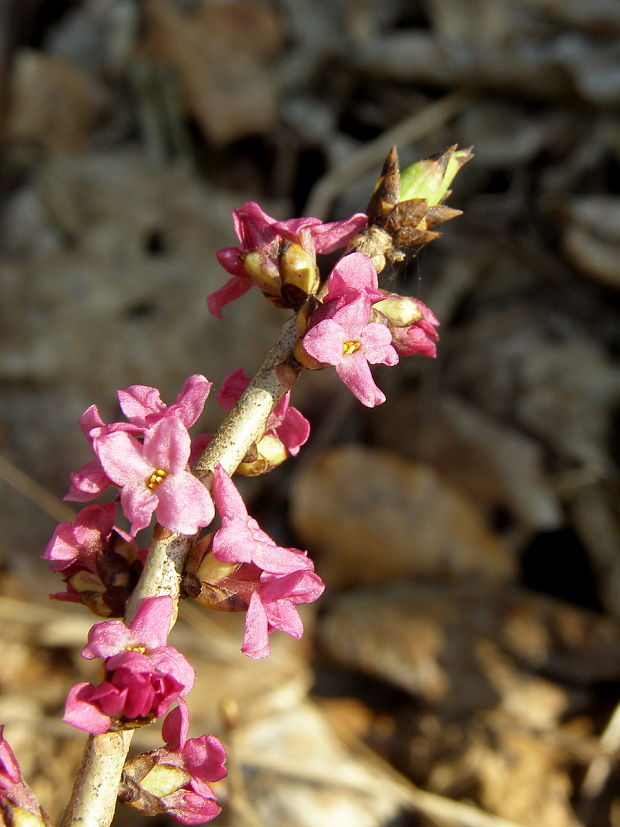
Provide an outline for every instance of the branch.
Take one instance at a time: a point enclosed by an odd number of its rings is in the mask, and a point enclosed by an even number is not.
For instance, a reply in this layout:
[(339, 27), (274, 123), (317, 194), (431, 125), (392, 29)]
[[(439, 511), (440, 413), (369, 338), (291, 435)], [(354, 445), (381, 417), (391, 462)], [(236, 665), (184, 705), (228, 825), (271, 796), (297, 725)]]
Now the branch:
[[(296, 338), (295, 320), (291, 319), (284, 327), (281, 336), (272, 347), (263, 364), (243, 395), (229, 412), (196, 464), (194, 474), (209, 488), (212, 472), (218, 463), (231, 475), (252, 445), (262, 433), (269, 415), (279, 400), (295, 383), (302, 369), (293, 357), (293, 348)], [(114, 814), (121, 775), (133, 733), (131, 729), (120, 732), (109, 732), (89, 737), (81, 767), (76, 780), (71, 798), (59, 823), (60, 827), (109, 827)], [(175, 605), (172, 624), (176, 620), (181, 578), (186, 559), (194, 538), (178, 534), (156, 525), (144, 570), (127, 606), (125, 622), (130, 623), (141, 600), (149, 596), (170, 595)]]

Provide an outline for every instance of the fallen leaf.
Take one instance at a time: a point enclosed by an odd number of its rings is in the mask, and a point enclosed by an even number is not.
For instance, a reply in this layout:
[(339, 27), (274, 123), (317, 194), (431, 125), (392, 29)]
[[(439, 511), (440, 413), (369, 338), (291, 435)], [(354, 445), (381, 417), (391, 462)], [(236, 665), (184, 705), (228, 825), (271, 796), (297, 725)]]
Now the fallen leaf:
[(412, 462), (388, 452), (355, 445), (342, 445), (326, 451), (296, 477), (292, 487), (291, 512), (292, 522), (305, 545), (320, 553), (319, 571), (330, 586), (397, 579), (417, 574), (452, 577), (473, 573), (496, 580), (504, 580), (514, 575), (515, 563), (507, 546), (487, 527), (475, 506), (427, 465)]

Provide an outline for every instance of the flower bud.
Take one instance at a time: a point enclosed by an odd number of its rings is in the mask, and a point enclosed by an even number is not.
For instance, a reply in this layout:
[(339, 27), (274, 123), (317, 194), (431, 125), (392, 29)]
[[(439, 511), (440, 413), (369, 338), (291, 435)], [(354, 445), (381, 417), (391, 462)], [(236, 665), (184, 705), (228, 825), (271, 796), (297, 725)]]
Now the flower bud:
[(324, 369), (329, 366), (320, 362), (312, 356), (305, 350), (302, 339), (298, 339), (294, 346), (293, 352), (295, 359), (306, 368), (310, 370), (319, 370)]
[(27, 810), (21, 807), (13, 805), (8, 801), (3, 801), (0, 805), (0, 824), (12, 827), (49, 827), (50, 823), (48, 820), (44, 820), (41, 816)]
[(320, 283), (318, 270), (314, 256), (307, 252), (301, 245), (291, 242), (285, 245), (279, 261), (279, 270), (282, 283), (281, 294), (283, 299), (287, 306), (295, 308), (300, 307), (309, 295), (313, 295), (318, 290)]
[(285, 446), (279, 438), (274, 435), (267, 434), (260, 439), (255, 445), (255, 450), (247, 462), (246, 458), (238, 465), (236, 472), (244, 476), (257, 476), (270, 470), (283, 462), (288, 456)]
[(254, 250), (243, 254), (242, 258), (246, 272), (250, 277), (252, 281), (266, 296), (276, 298), (280, 296), (281, 283), (279, 271), (277, 265), (266, 255), (258, 250)]
[(209, 534), (199, 540), (191, 550), (183, 577), (183, 590), (185, 595), (192, 598), (205, 607), (224, 612), (237, 612), (246, 610), (255, 584), (248, 584), (243, 578), (235, 577), (238, 571), (243, 568), (242, 564), (223, 562), (217, 559), (210, 551), (213, 535)]
[(438, 335), (435, 328), (439, 325), (439, 321), (426, 305), (409, 297), (404, 297), (397, 294), (386, 294), (386, 299), (374, 304), (371, 313), (372, 320), (387, 325), (392, 335), (392, 345), (400, 356), (406, 356), (416, 354), (436, 357), (436, 342)]
[(425, 200), (429, 206), (434, 206), (439, 204), (449, 196), (450, 192), (449, 188), (457, 173), (473, 156), (470, 149), (458, 150), (456, 144), (444, 151), (414, 163), (401, 172), (399, 202), (420, 198)]
[(400, 172), (396, 148), (392, 147), (387, 157), (381, 174), (367, 208), (369, 223), (368, 229), (354, 240), (354, 249), (369, 256), (377, 272), (381, 272), (388, 263), (396, 263), (405, 260), (404, 248), (424, 244), (437, 238), (441, 234), (429, 228), (460, 215), (461, 211), (446, 207), (441, 202), (450, 195), (449, 186), (460, 168), (473, 157), (470, 150), (457, 150), (455, 145), (444, 152), (410, 165), (404, 172)]
[(125, 764), (119, 791), (119, 800), (136, 810), (146, 815), (152, 816), (169, 812), (169, 805), (164, 799), (187, 787), (191, 779), (191, 775), (181, 767), (160, 763), (162, 750), (155, 750), (149, 753), (141, 754), (129, 759)]
[(203, 824), (212, 820), (221, 812), (215, 792), (209, 785), (222, 779), (227, 773), (225, 766), (226, 754), (223, 745), (215, 736), (203, 735), (196, 738), (188, 738), (189, 720), (187, 705), (180, 698), (178, 704), (167, 716), (162, 726), (162, 735), (165, 741), (164, 747), (130, 758), (125, 764), (119, 790), (119, 799), (133, 808), (147, 815), (168, 814), (183, 824)]
[(53, 595), (57, 599), (80, 602), (97, 615), (104, 618), (124, 616), (127, 602), (137, 584), (143, 565), (133, 545), (127, 542), (114, 530), (111, 535), (108, 546), (99, 550), (93, 558), (94, 571), (82, 565), (79, 560), (67, 569), (63, 579), (67, 587), (67, 592)]
[(372, 308), (373, 314), (376, 310), (385, 318), (390, 326), (399, 327), (409, 326), (424, 317), (418, 303), (411, 298), (392, 294), (385, 299), (374, 304)]

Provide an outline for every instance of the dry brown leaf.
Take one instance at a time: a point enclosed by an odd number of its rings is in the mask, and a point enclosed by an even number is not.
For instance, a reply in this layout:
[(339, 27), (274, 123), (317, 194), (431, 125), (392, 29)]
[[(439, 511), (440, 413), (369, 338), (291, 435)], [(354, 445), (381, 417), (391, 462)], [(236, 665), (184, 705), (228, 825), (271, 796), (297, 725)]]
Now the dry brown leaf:
[(476, 765), (480, 788), (480, 798), (484, 807), (503, 817), (510, 819), (527, 827), (580, 827), (572, 811), (570, 800), (572, 785), (568, 773), (566, 754), (556, 746), (531, 733), (507, 728), (501, 728), (493, 733), (493, 738), (485, 745), (480, 743), (470, 749), (464, 759)]
[(266, 5), (234, 3), (229, 10), (224, 3), (205, 7), (200, 14), (183, 13), (166, 0), (150, 0), (146, 6), (147, 22), (142, 48), (150, 58), (173, 68), (178, 76), (187, 107), (206, 136), (215, 143), (223, 144), (241, 137), (262, 132), (272, 126), (276, 117), (276, 96), (275, 81), (265, 62), (265, 57), (271, 56), (279, 44), (278, 19)]
[(324, 716), (312, 705), (306, 702), (261, 719), (257, 719), (235, 732), (235, 753), (248, 770), (246, 788), (248, 798), (263, 824), (302, 827), (336, 824), (340, 827), (381, 827), (392, 822), (402, 808), (402, 797), (396, 791), (391, 776), (378, 766), (370, 766), (344, 748), (326, 723)]
[(500, 507), (512, 514), (521, 525), (527, 528), (546, 531), (558, 528), (564, 520), (554, 483), (545, 470), (545, 453), (542, 446), (524, 433), (493, 418), (456, 395), (446, 393), (438, 401), (433, 417), (427, 416), (418, 400), (402, 393), (392, 402), (376, 432), (384, 446), (395, 450), (399, 447), (410, 455), (428, 460), (446, 480), (465, 492), (488, 513)]
[(330, 586), (397, 579), (417, 574), (451, 577), (474, 573), (496, 580), (510, 578), (514, 572), (514, 562), (508, 549), (486, 525), (472, 504), (428, 466), (406, 460), (394, 454), (353, 445), (344, 445), (327, 450), (296, 477), (292, 490), (292, 521), (304, 544), (320, 554), (319, 571)]
[(610, 287), (620, 288), (620, 198), (604, 195), (572, 197), (567, 205), (568, 223), (564, 235), (564, 249), (570, 260), (577, 268), (588, 276)]
[(65, 155), (84, 148), (88, 143), (92, 129), (107, 107), (108, 97), (102, 85), (92, 77), (65, 58), (29, 49), (22, 49), (15, 56), (10, 80), (7, 134), (10, 141), (15, 144), (17, 149), (27, 149), (33, 145), (53, 154)]
[[(528, 593), (510, 585), (500, 586), (481, 582), (443, 583), (414, 583), (381, 584), (334, 597), (318, 628), (321, 649), (340, 665), (368, 673), (414, 694), (445, 710), (467, 712), (484, 707), (500, 707), (527, 727), (546, 728), (555, 725), (573, 697), (558, 684), (580, 687), (575, 698), (586, 688), (600, 682), (617, 680), (620, 676), (620, 625), (616, 622), (541, 595)], [(536, 698), (537, 710), (527, 707)]]

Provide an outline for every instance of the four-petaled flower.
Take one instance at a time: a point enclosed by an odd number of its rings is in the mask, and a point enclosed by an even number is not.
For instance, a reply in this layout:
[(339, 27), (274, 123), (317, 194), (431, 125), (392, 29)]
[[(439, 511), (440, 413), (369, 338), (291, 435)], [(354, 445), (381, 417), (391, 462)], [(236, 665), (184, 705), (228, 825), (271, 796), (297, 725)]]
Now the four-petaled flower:
[(88, 643), (81, 652), (85, 659), (101, 658), (105, 660), (106, 679), (101, 684), (79, 683), (70, 690), (67, 698), (64, 721), (78, 728), (94, 734), (106, 732), (113, 723), (122, 725), (147, 722), (166, 713), (172, 703), (190, 691), (194, 684), (195, 674), (193, 668), (179, 652), (166, 644), (173, 607), (172, 597), (161, 596), (143, 599), (129, 628), (120, 621), (105, 621), (94, 625), (89, 632)]
[(322, 579), (311, 570), (298, 570), (281, 576), (263, 572), (251, 597), (247, 612), (244, 638), (241, 651), (249, 657), (255, 659), (264, 658), (270, 654), (268, 635), (275, 630), (279, 630), (296, 639), (300, 639), (303, 634), (303, 625), (295, 605), (314, 602), (321, 596), (325, 587)]
[(187, 705), (179, 698), (178, 705), (167, 716), (162, 726), (162, 734), (166, 746), (131, 758), (125, 765), (124, 774), (130, 793), (126, 799), (121, 789), (121, 798), (133, 808), (149, 815), (167, 813), (182, 824), (202, 824), (215, 818), (221, 811), (216, 801), (215, 793), (209, 784), (218, 781), (228, 774), (224, 766), (226, 755), (224, 747), (216, 737), (208, 735), (188, 739), (189, 719)]
[(399, 361), (398, 355), (392, 344), (392, 336), (387, 326), (369, 321), (371, 304), (368, 296), (361, 294), (353, 300), (344, 304), (331, 315), (309, 329), (303, 339), (303, 346), (306, 352), (320, 363), (334, 365), (340, 378), (349, 388), (362, 404), (372, 407), (385, 402), (385, 396), (374, 382), (368, 365), (379, 363), (394, 365)]
[(225, 285), (208, 296), (207, 305), (212, 314), (221, 318), (222, 307), (243, 295), (255, 283), (266, 293), (276, 297), (279, 292), (279, 256), (286, 243), (296, 244), (313, 259), (315, 253), (328, 254), (345, 245), (366, 227), (367, 217), (363, 214), (356, 214), (349, 219), (325, 224), (316, 218), (308, 217), (278, 221), (266, 214), (256, 202), (248, 202), (240, 208), (233, 211), (233, 224), (241, 246), (224, 248), (217, 253), (217, 257), (223, 268), (234, 276)]
[(242, 499), (231, 480), (220, 465), (214, 471), (213, 494), (217, 510), (222, 518), (222, 527), (215, 532), (211, 542), (211, 553), (222, 562), (240, 565), (220, 585), (238, 596), (247, 609), (245, 634), (242, 650), (248, 657), (259, 658), (267, 656), (270, 650), (268, 636), (274, 630), (278, 629), (297, 639), (303, 635), (303, 626), (295, 605), (313, 602), (322, 594), (324, 587), (322, 580), (314, 572), (313, 563), (301, 549), (279, 547), (248, 514)]
[(125, 515), (131, 522), (132, 535), (149, 525), (153, 511), (163, 527), (182, 534), (192, 535), (212, 521), (214, 514), (214, 507), (208, 491), (187, 469), (191, 446), (189, 432), (178, 417), (162, 418), (145, 432), (143, 444), (126, 432), (105, 433), (93, 439), (93, 447), (107, 476), (121, 488), (121, 504)]
[[(144, 431), (165, 417), (175, 416), (188, 428), (192, 426), (200, 415), (212, 385), (204, 376), (197, 374), (187, 378), (173, 403), (167, 407), (162, 401), (158, 389), (142, 385), (133, 385), (117, 392), (120, 406), (128, 421), (122, 422), (105, 423), (100, 415), (96, 405), (92, 405), (80, 416), (80, 427), (92, 448), (94, 439), (108, 433), (123, 431), (136, 436), (141, 436)], [(81, 502), (93, 500), (107, 487), (112, 484), (97, 458), (87, 463), (78, 471), (71, 474), (71, 487), (64, 499)]]

